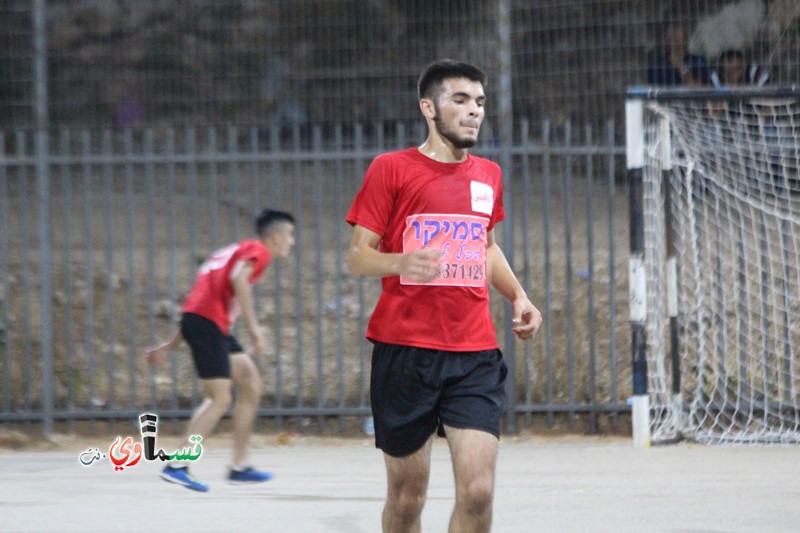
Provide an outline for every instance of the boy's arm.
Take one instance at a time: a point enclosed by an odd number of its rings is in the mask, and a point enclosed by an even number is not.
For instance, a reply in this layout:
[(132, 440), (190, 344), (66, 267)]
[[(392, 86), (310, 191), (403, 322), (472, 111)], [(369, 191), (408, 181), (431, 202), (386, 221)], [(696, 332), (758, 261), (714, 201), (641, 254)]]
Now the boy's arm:
[(254, 303), (252, 287), (249, 280), (254, 271), (253, 261), (241, 261), (236, 264), (231, 272), (230, 280), (232, 285), (233, 290), (241, 308), (245, 323), (251, 336), (256, 353), (260, 354), (264, 353), (265, 347), (265, 341), (260, 329), (257, 318)]
[(168, 341), (160, 345), (146, 350), (144, 356), (146, 362), (155, 365), (160, 365), (166, 358), (168, 354), (179, 346), (183, 340), (183, 338), (179, 328), (176, 330)]

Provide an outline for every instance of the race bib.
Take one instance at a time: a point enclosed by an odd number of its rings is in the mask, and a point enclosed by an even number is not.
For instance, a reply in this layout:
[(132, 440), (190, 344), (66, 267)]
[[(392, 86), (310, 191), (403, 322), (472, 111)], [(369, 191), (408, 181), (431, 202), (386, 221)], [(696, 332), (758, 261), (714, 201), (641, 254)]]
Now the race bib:
[(400, 276), (401, 285), (424, 285), (482, 287), (486, 284), (486, 255), (488, 218), (469, 215), (447, 214), (423, 214), (406, 217), (406, 225), (403, 235), (403, 253), (422, 248), (433, 248), (439, 251), (441, 255), (438, 274), (430, 283), (422, 283)]

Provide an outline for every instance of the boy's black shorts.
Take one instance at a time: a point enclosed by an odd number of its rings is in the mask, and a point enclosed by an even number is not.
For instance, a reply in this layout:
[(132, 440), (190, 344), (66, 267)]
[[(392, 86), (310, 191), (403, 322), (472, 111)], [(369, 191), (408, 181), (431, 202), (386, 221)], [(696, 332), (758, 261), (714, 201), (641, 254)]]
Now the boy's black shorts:
[(202, 316), (192, 313), (183, 313), (180, 324), (181, 334), (190, 346), (191, 352), (200, 379), (223, 378), (231, 378), (229, 354), (245, 352), (236, 338), (230, 335), (226, 336), (214, 322)]
[(370, 394), (375, 430), (376, 447), (391, 456), (400, 457), (411, 454), (422, 447), (435, 430), (444, 436), (442, 425), (463, 429), (476, 429), (490, 433), (499, 438), (501, 421), (505, 405), (505, 383), (507, 369), (499, 349), (474, 352), (454, 352), (375, 342), (373, 351)]

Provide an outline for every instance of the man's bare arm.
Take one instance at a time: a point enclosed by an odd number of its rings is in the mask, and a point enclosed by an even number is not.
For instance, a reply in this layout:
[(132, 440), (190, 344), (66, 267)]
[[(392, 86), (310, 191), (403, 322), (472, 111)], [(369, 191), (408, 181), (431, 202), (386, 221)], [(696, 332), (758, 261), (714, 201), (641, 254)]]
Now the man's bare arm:
[(376, 233), (357, 224), (354, 228), (346, 259), (347, 266), (351, 274), (363, 277), (382, 277), (398, 275), (404, 275), (415, 281), (426, 283), (436, 278), (440, 253), (434, 249), (418, 249), (405, 254), (399, 253), (386, 253), (378, 250), (382, 237)]

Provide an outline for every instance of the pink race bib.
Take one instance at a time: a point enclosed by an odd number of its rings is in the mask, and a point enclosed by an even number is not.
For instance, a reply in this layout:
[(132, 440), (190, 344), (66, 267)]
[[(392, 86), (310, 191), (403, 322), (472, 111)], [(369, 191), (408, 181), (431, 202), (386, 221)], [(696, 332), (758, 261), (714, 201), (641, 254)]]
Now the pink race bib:
[(404, 285), (429, 285), (475, 287), (483, 287), (486, 282), (486, 255), (488, 218), (469, 215), (447, 214), (423, 214), (406, 217), (406, 227), (403, 234), (403, 253), (422, 248), (433, 248), (439, 251), (441, 255), (438, 276), (429, 283), (420, 283), (401, 276), (400, 283)]

